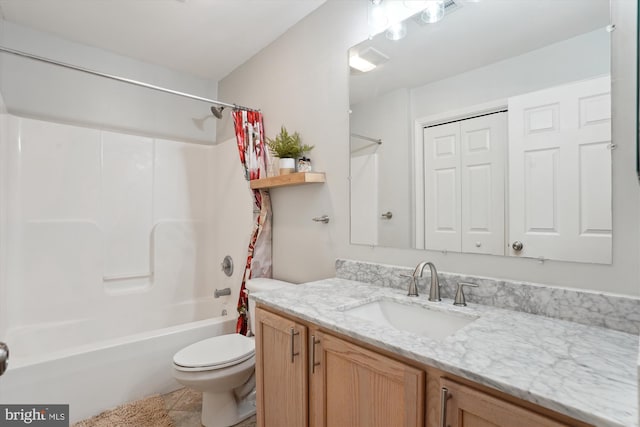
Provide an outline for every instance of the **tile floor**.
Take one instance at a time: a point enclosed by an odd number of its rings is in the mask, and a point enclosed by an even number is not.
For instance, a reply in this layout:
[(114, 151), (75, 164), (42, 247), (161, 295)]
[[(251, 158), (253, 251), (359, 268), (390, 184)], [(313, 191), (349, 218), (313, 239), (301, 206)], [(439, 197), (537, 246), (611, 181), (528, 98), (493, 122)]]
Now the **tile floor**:
[[(182, 388), (162, 396), (165, 402), (166, 407), (172, 420), (176, 427), (201, 427), (200, 419), (201, 411), (202, 394), (196, 391), (186, 388)], [(254, 416), (234, 426), (235, 427), (256, 427), (256, 417)]]

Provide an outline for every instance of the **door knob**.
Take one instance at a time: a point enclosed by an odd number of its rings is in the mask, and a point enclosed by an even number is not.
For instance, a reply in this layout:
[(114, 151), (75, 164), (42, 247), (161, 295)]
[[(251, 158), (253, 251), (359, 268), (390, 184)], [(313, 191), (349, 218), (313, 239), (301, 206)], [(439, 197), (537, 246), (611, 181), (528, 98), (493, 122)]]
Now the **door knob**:
[(392, 212), (388, 211), (385, 213), (381, 214), (382, 219), (390, 220), (393, 216)]
[(521, 251), (523, 248), (523, 243), (519, 241), (514, 241), (511, 246), (514, 251)]

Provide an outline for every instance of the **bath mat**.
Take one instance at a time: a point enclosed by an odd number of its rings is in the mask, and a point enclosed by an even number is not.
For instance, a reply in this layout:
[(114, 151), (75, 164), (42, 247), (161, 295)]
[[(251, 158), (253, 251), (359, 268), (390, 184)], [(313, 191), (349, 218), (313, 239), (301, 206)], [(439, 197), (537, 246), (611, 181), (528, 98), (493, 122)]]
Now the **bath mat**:
[(76, 423), (71, 427), (175, 427), (165, 407), (164, 401), (160, 396), (156, 395), (143, 399), (125, 404), (110, 410), (105, 411), (91, 418)]

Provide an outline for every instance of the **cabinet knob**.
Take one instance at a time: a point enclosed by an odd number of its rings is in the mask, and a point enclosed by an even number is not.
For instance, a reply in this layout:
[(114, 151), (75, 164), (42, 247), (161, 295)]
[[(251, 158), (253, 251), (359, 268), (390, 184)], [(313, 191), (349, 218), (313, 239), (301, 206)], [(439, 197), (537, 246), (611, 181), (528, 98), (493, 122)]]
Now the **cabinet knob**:
[(518, 252), (522, 250), (524, 245), (523, 244), (522, 242), (518, 241), (514, 241), (511, 246), (513, 250)]

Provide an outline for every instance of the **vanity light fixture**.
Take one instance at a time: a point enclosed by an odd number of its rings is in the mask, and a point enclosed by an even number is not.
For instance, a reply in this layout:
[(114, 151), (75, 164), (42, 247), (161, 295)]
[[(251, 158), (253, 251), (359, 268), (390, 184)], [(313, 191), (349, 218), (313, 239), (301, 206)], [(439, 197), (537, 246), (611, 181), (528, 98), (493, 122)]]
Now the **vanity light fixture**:
[(423, 1), (413, 1), (409, 0), (405, 1), (395, 0), (368, 0), (368, 18), (369, 32), (371, 37), (382, 32), (384, 32), (400, 23), (417, 12), (421, 9), (415, 9), (417, 3), (423, 3)]
[(407, 25), (403, 22), (398, 22), (387, 29), (385, 34), (388, 39), (395, 41), (399, 40), (405, 37), (407, 33)]
[(380, 32), (385, 30), (390, 24), (388, 15), (386, 11), (386, 6), (383, 2), (383, 0), (371, 0), (368, 9), (368, 22), (370, 35), (372, 36)]
[(427, 7), (427, 4), (431, 1), (427, 0), (404, 0), (403, 2), (404, 6), (413, 11), (417, 12), (422, 10)]
[(437, 22), (443, 18), (446, 11), (450, 11), (459, 5), (453, 0), (368, 0), (368, 21), (370, 38), (382, 32), (386, 32), (386, 37), (392, 40), (398, 40), (402, 38), (406, 35), (407, 30), (402, 23), (409, 17), (416, 15), (416, 19), (423, 23), (433, 23)]
[(444, 17), (445, 11), (445, 4), (444, 0), (432, 0), (427, 2), (428, 3), (424, 9), (421, 14), (421, 18), (423, 22), (428, 23), (434, 23), (440, 21)]
[(354, 55), (349, 58), (349, 66), (354, 69), (355, 69), (364, 73), (372, 70), (376, 68), (376, 65), (360, 57), (361, 56)]

